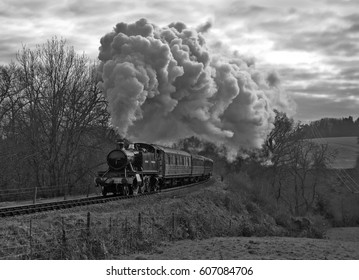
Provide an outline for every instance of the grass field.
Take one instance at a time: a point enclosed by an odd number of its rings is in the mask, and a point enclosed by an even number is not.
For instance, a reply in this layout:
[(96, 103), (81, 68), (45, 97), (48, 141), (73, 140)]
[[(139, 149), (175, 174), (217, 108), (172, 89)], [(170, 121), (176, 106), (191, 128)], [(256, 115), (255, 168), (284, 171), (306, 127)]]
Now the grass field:
[(321, 144), (325, 143), (329, 144), (330, 149), (336, 152), (336, 157), (334, 161), (331, 166), (332, 168), (341, 169), (346, 169), (355, 168), (359, 154), (359, 145), (357, 137), (333, 137), (331, 138), (321, 138), (311, 139), (314, 141)]

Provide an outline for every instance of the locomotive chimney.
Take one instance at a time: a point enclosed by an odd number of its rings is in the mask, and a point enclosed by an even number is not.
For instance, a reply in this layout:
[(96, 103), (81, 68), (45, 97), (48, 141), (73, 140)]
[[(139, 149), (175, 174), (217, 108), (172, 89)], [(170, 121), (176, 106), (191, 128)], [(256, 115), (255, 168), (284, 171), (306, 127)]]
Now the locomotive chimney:
[(117, 140), (116, 147), (116, 149), (121, 150), (125, 149), (124, 148), (124, 144), (123, 140)]

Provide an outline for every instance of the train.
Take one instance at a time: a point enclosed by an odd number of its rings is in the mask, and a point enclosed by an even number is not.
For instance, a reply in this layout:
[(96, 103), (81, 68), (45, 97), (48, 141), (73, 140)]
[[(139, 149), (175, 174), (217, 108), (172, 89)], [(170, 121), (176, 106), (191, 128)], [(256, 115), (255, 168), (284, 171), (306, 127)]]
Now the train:
[(128, 196), (129, 195), (135, 195), (148, 192), (156, 192), (162, 189), (203, 181), (211, 177), (213, 170), (213, 160), (204, 156), (192, 154), (181, 150), (169, 148), (155, 144), (139, 143), (132, 143), (125, 146), (124, 142), (119, 141), (114, 150), (110, 151), (107, 156), (107, 170), (99, 171), (95, 179), (96, 186), (101, 188), (102, 195), (107, 196), (108, 194)]

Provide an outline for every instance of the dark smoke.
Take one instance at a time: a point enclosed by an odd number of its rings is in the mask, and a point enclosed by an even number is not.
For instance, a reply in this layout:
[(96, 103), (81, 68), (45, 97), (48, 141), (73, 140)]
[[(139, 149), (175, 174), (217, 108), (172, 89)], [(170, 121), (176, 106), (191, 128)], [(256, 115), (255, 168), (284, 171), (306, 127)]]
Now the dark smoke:
[(197, 32), (201, 33), (205, 33), (209, 31), (212, 26), (212, 22), (211, 21), (207, 21), (206, 23), (199, 25), (196, 29)]
[(132, 24), (118, 23), (112, 32), (102, 36), (99, 57), (101, 63), (99, 69), (103, 79), (101, 86), (108, 101), (113, 124), (121, 135), (134, 140), (162, 143), (167, 143), (186, 137), (195, 135), (204, 139), (226, 144), (233, 156), (239, 147), (258, 147), (271, 129), (274, 118), (273, 108), (281, 110), (292, 107), (292, 103), (279, 87), (279, 79), (275, 72), (261, 73), (256, 69), (253, 62), (247, 61), (236, 54), (229, 55), (210, 54), (203, 36), (198, 31), (205, 32), (211, 26), (206, 24), (196, 30), (188, 29), (184, 23), (173, 23), (163, 29), (142, 19)]

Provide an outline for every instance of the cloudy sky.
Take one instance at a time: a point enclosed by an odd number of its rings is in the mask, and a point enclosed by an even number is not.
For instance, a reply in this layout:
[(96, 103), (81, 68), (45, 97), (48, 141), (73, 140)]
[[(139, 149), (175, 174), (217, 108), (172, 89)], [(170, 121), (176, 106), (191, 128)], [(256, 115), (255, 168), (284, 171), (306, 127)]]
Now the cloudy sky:
[(357, 0), (318, 0), (314, 1), (302, 0), (223, 0), (219, 1), (209, 0), (155, 0), (151, 1), (135, 0), (12, 0), (0, 0), (0, 64), (5, 64), (15, 59), (15, 54), (24, 44), (30, 47), (44, 42), (55, 35), (65, 38), (80, 52), (84, 52), (93, 59), (97, 58), (100, 38), (106, 33), (110, 32), (118, 22), (133, 23), (142, 17), (159, 26), (165, 26), (172, 22), (180, 21), (193, 28), (207, 24), (208, 30), (204, 35), (209, 48), (217, 49), (219, 45), (223, 48), (248, 56), (254, 57), (258, 68), (277, 70), (281, 77), (281, 86), (296, 102), (297, 108), (294, 118), (303, 121), (308, 121), (326, 117), (342, 117), (351, 115), (355, 118), (359, 117), (359, 12)]

